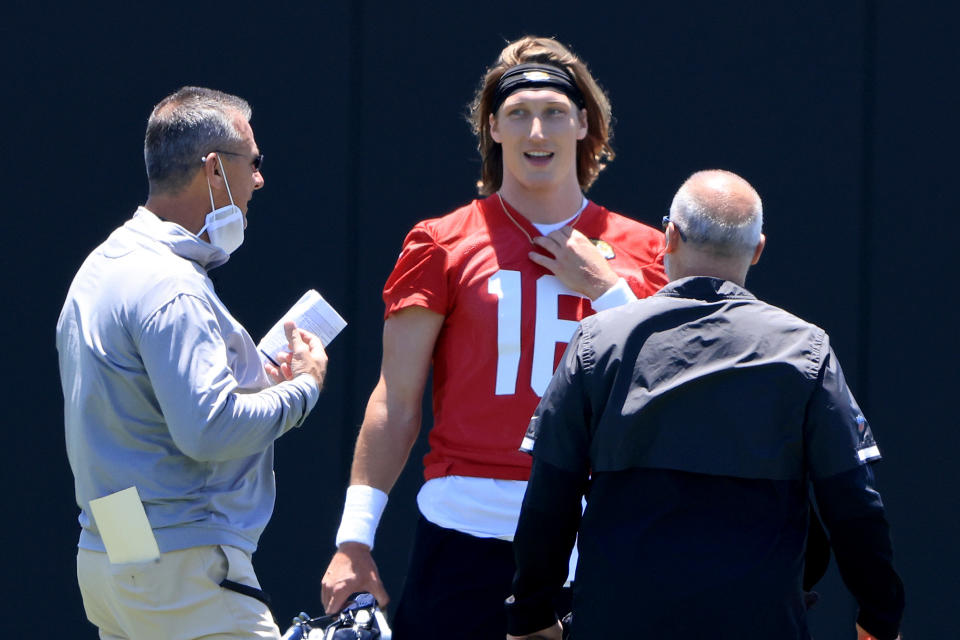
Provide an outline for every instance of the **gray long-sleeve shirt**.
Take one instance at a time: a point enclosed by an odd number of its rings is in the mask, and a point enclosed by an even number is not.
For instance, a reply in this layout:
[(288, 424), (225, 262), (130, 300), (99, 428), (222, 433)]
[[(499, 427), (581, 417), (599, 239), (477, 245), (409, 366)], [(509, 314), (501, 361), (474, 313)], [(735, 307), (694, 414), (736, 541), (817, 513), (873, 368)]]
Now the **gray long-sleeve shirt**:
[(228, 544), (253, 552), (274, 506), (273, 441), (291, 428), (299, 426), (317, 401), (319, 390), (313, 378), (306, 375), (272, 386), (264, 372), (254, 342), (218, 298), (206, 271), (227, 261), (227, 253), (141, 207), (132, 219), (119, 228), (85, 260), (71, 284), (56, 330), (63, 392), (67, 453), (75, 478), (82, 548), (104, 550), (88, 501), (136, 485), (161, 551), (211, 544)]

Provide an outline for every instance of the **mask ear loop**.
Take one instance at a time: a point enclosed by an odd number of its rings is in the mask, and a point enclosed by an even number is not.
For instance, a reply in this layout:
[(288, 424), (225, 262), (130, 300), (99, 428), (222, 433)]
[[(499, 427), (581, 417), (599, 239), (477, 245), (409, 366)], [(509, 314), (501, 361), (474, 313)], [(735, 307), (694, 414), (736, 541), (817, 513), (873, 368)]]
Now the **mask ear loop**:
[[(220, 169), (231, 204), (235, 206), (226, 176), (219, 153), (217, 155), (217, 159)], [(211, 202), (213, 202), (212, 197), (212, 189), (211, 192)], [(208, 188), (210, 187), (208, 179)]]
[[(211, 212), (216, 209), (212, 192), (211, 183), (210, 185), (209, 178), (205, 175), (208, 187), (208, 192), (210, 199), (211, 208)], [(201, 163), (205, 165), (206, 157), (201, 157)], [(205, 225), (198, 234), (202, 232), (206, 227)], [(222, 166), (221, 171), (222, 173)]]
[[(227, 190), (231, 205), (235, 206), (232, 196), (219, 153), (217, 155), (218, 164)], [(206, 177), (208, 188), (208, 192), (211, 205), (211, 213), (216, 210), (215, 202), (212, 192), (212, 187), (209, 180), (209, 177)], [(196, 234), (198, 236), (202, 235), (209, 225), (209, 220), (203, 226)], [(206, 157), (201, 157), (201, 163), (205, 164), (206, 160)]]

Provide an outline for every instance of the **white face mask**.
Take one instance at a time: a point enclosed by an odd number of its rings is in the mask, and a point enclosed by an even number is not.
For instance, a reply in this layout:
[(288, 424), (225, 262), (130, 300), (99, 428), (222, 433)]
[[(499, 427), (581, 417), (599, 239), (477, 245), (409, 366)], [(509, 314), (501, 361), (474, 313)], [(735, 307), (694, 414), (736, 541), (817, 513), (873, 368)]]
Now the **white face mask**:
[(218, 153), (217, 159), (230, 201), (229, 205), (216, 209), (209, 178), (207, 180), (212, 211), (206, 215), (204, 226), (195, 234), (200, 237), (206, 230), (210, 243), (231, 254), (241, 245), (244, 239), (244, 231), (245, 223), (242, 211), (234, 204), (221, 159)]

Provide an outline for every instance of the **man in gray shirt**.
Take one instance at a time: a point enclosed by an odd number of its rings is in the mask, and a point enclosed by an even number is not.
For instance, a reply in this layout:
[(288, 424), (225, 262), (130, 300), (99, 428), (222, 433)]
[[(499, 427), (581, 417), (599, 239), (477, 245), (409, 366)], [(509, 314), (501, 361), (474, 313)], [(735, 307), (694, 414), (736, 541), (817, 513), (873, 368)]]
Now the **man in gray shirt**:
[[(208, 637), (280, 638), (250, 561), (274, 506), (273, 441), (301, 423), (316, 403), (325, 374), (327, 358), (319, 339), (287, 322), (288, 353), (277, 356), (277, 366), (263, 366), (254, 342), (217, 297), (207, 271), (222, 264), (242, 242), (249, 199), (265, 183), (259, 169), (262, 159), (249, 123), (251, 107), (241, 98), (205, 88), (184, 87), (157, 104), (148, 121), (144, 149), (150, 191), (148, 201), (88, 256), (73, 280), (57, 325), (57, 339), (64, 403), (67, 452), (75, 480), (80, 526), (78, 577), (88, 619), (99, 627), (101, 638), (164, 639)], [(90, 501), (136, 486), (161, 554), (158, 560), (111, 565), (101, 531), (90, 510)]]

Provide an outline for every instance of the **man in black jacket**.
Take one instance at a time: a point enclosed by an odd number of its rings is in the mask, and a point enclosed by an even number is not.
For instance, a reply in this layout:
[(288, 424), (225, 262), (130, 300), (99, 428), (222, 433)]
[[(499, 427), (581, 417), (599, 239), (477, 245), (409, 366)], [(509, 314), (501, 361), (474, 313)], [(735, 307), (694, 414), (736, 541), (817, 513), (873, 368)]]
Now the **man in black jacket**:
[[(580, 556), (574, 588), (572, 637), (576, 640), (617, 637), (684, 638), (810, 638), (801, 585), (811, 483), (842, 577), (859, 604), (858, 638), (896, 639), (904, 603), (902, 583), (894, 570), (887, 522), (870, 466), (881, 457), (868, 424), (848, 388), (825, 331), (754, 297), (744, 287), (747, 272), (764, 248), (761, 199), (745, 180), (727, 171), (706, 171), (691, 175), (678, 192), (664, 221), (667, 237), (665, 264), (670, 283), (650, 298), (583, 320), (533, 418), (522, 446), (535, 458), (515, 539), (517, 571), (508, 608), (510, 638), (560, 638), (560, 627), (549, 605), (565, 579), (564, 563), (579, 531)], [(581, 517), (581, 496), (589, 498)]]

